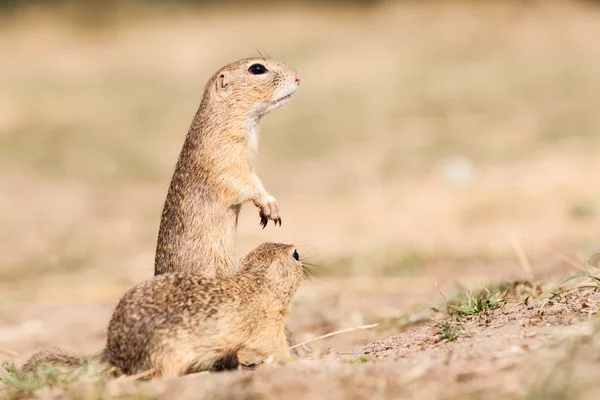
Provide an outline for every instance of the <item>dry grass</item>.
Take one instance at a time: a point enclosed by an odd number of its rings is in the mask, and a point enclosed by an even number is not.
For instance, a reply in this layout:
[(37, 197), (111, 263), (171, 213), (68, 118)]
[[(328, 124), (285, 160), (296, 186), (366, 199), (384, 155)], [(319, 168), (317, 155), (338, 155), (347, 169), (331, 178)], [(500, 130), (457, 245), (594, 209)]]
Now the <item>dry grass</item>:
[[(24, 353), (51, 344), (91, 352), (103, 345), (105, 324), (116, 299), (133, 284), (150, 277), (159, 217), (171, 171), (207, 77), (221, 65), (260, 50), (301, 70), (302, 86), (292, 103), (265, 120), (261, 136), (260, 175), (281, 204), (284, 226), (260, 231), (256, 211), (249, 205), (242, 212), (238, 246), (240, 256), (263, 240), (295, 242), (304, 253), (312, 253), (323, 279), (300, 290), (290, 324), (296, 343), (346, 327), (393, 320), (438, 303), (436, 287), (449, 294), (457, 282), (471, 288), (524, 275), (510, 239), (519, 237), (519, 257), (531, 267), (525, 278), (557, 282), (574, 268), (546, 251), (550, 248), (581, 264), (598, 249), (600, 233), (600, 158), (600, 114), (595, 110), (600, 93), (600, 56), (595, 38), (600, 37), (600, 10), (586, 3), (564, 2), (524, 3), (410, 2), (397, 5), (391, 2), (373, 8), (336, 10), (328, 8), (211, 9), (191, 12), (175, 10), (131, 15), (125, 10), (114, 20), (93, 29), (32, 11), (0, 24), (0, 142), (0, 347)], [(390, 331), (335, 336), (313, 349), (316, 355), (330, 345), (342, 350), (387, 337)], [(343, 368), (361, 368), (367, 378), (383, 373), (377, 394), (405, 393), (390, 381), (396, 372), (375, 365), (370, 361)], [(422, 384), (429, 366), (403, 371)], [(342, 388), (352, 370), (334, 373)], [(404, 332), (410, 327), (386, 324)]]

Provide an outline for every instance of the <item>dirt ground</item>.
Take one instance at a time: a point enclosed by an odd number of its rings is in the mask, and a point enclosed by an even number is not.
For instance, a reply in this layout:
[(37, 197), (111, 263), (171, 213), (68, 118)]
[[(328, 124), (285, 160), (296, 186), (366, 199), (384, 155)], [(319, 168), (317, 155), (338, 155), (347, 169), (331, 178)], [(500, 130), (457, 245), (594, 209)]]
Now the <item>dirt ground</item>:
[[(228, 398), (318, 398), (326, 394), (328, 398), (418, 398), (461, 399), (466, 398), (595, 399), (599, 389), (600, 336), (597, 313), (600, 302), (600, 293), (592, 289), (570, 291), (558, 296), (539, 296), (549, 287), (525, 280), (510, 280), (489, 290), (502, 290), (500, 298), (508, 301), (501, 306), (469, 316), (458, 313), (448, 316), (447, 303), (464, 304), (464, 297), (445, 300), (436, 292), (440, 289), (428, 283), (445, 275), (438, 270), (416, 278), (386, 281), (331, 279), (307, 284), (298, 297), (289, 324), (293, 344), (345, 327), (358, 327), (366, 323), (380, 323), (377, 327), (343, 333), (295, 348), (299, 360), (285, 365), (263, 365), (254, 370), (196, 374), (175, 380), (157, 381), (98, 381), (97, 377), (77, 380), (69, 385), (36, 390), (36, 398), (82, 398), (163, 398), (167, 399)], [(34, 349), (55, 346), (91, 353), (103, 347), (105, 326), (112, 309), (111, 305), (76, 305), (69, 303), (52, 305), (19, 303), (18, 314), (2, 331), (3, 347), (12, 351), (2, 354), (4, 359), (19, 363)], [(568, 266), (558, 265), (539, 272), (546, 277), (559, 276)], [(506, 276), (520, 276), (519, 266), (507, 265)]]
[[(296, 295), (288, 321), (292, 346), (343, 329), (379, 324), (297, 346), (298, 361), (283, 365), (262, 365), (255, 370), (197, 374), (169, 381), (115, 381), (89, 376), (33, 391), (32, 398), (133, 399), (269, 398), (595, 399), (600, 389), (599, 281), (587, 277), (553, 287), (563, 279), (585, 272), (586, 263), (600, 248), (600, 134), (600, 55), (595, 38), (600, 37), (600, 9), (587, 2), (482, 3), (462, 2), (386, 3), (366, 8), (276, 7), (265, 13), (253, 9), (121, 10), (99, 25), (71, 13), (61, 19), (40, 9), (24, 12), (0, 22), (0, 53), (11, 55), (0, 62), (0, 360), (21, 365), (34, 351), (52, 346), (88, 354), (103, 348), (110, 312), (124, 291), (151, 275), (160, 212), (176, 158), (207, 77), (224, 63), (262, 51), (301, 70), (302, 85), (291, 103), (264, 121), (260, 139), (259, 174), (282, 208), (283, 227), (260, 230), (256, 210), (249, 204), (241, 212), (237, 250), (240, 257), (265, 239), (293, 243), (317, 265), (318, 279), (304, 284)], [(1, 395), (17, 397), (18, 387), (0, 383)], [(590, 262), (589, 276), (598, 276), (598, 263)], [(251, 35), (247, 32), (274, 32), (278, 35)]]

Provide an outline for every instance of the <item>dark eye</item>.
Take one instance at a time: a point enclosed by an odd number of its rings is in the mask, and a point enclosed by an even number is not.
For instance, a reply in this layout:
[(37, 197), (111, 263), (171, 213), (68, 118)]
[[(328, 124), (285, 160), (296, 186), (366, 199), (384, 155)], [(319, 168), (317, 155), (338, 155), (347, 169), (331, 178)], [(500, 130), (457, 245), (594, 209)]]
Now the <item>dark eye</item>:
[(297, 261), (299, 261), (299, 255), (296, 249), (293, 254), (293, 258)]
[(267, 71), (266, 67), (264, 65), (260, 64), (257, 63), (250, 66), (248, 70), (251, 74), (258, 75), (260, 75), (266, 73)]

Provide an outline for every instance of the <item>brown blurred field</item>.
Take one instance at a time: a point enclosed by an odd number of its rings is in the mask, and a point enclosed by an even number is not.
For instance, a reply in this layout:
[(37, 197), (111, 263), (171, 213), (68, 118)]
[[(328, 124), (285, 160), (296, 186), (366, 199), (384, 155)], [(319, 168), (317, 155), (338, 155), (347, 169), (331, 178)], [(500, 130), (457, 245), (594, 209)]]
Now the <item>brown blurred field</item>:
[[(444, 303), (437, 290), (452, 298), (460, 287), (474, 288), (521, 279), (539, 282), (546, 288), (577, 271), (573, 261), (584, 263), (600, 246), (600, 50), (600, 8), (584, 2), (457, 2), (385, 3), (369, 7), (300, 6), (224, 7), (155, 10), (126, 8), (98, 23), (59, 16), (34, 9), (0, 21), (0, 350), (10, 350), (4, 358), (19, 364), (36, 349), (55, 345), (87, 353), (101, 348), (111, 309), (124, 291), (152, 275), (155, 243), (161, 209), (175, 161), (208, 76), (224, 64), (260, 52), (298, 68), (303, 83), (291, 104), (269, 116), (262, 126), (258, 173), (281, 206), (284, 227), (261, 230), (255, 208), (245, 205), (239, 226), (238, 249), (240, 257), (263, 240), (294, 242), (319, 265), (322, 278), (301, 288), (290, 318), (293, 339), (298, 342), (337, 329), (377, 322), (388, 328), (337, 336), (314, 345), (313, 352), (327, 348), (360, 356), (362, 346), (400, 334), (399, 339), (430, 334), (429, 313), (410, 324), (390, 325)], [(525, 324), (499, 324), (492, 333), (478, 326), (455, 342), (431, 345), (419, 342), (420, 353), (391, 345), (394, 355), (378, 353), (365, 363), (349, 364), (337, 359), (256, 372), (212, 374), (159, 385), (111, 387), (112, 394), (125, 396), (142, 389), (147, 397), (176, 398), (225, 397), (221, 383), (255, 398), (315, 396), (321, 388), (340, 398), (481, 398), (490, 393), (509, 398), (545, 398), (547, 370), (535, 366), (560, 365), (573, 331), (586, 332), (598, 306), (593, 295), (578, 309), (567, 304), (557, 320), (532, 323), (535, 343), (522, 346), (531, 333)], [(600, 376), (597, 366), (568, 362), (582, 382)], [(593, 398), (593, 390), (560, 387), (556, 398)], [(598, 339), (585, 332), (586, 352), (600, 358)], [(508, 351), (516, 369), (498, 366), (493, 355)], [(513, 243), (523, 248), (531, 267), (516, 255)], [(428, 358), (434, 367), (417, 369)], [(456, 377), (477, 370), (475, 378)], [(561, 325), (573, 325), (569, 335)]]

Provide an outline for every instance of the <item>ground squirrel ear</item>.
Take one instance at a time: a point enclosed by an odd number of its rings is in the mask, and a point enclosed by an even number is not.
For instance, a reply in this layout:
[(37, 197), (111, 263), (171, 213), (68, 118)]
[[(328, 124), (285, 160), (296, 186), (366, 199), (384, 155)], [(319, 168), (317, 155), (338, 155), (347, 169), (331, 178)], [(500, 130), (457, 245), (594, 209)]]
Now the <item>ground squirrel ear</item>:
[(287, 278), (289, 273), (288, 268), (287, 269), (283, 262), (279, 262), (277, 267), (278, 269), (279, 275), (283, 278)]
[(216, 88), (217, 92), (223, 91), (226, 90), (229, 82), (229, 78), (225, 72), (221, 72), (217, 78), (216, 84)]

